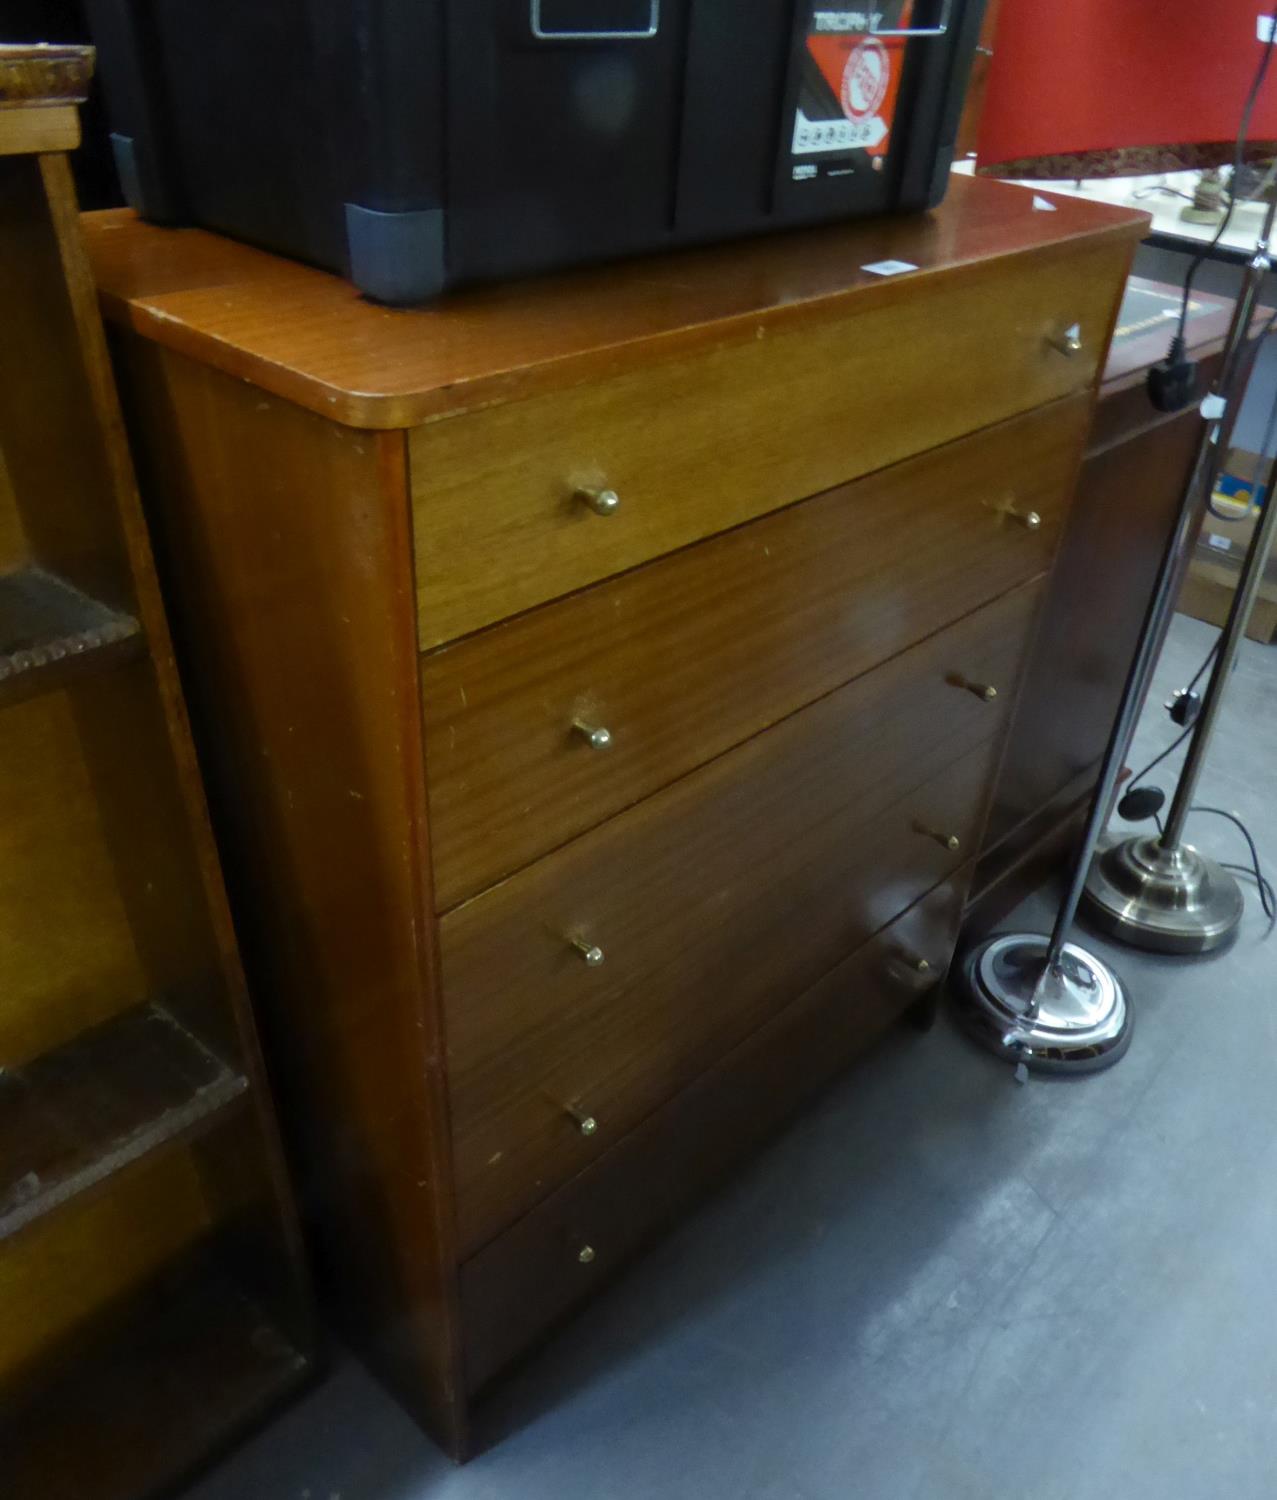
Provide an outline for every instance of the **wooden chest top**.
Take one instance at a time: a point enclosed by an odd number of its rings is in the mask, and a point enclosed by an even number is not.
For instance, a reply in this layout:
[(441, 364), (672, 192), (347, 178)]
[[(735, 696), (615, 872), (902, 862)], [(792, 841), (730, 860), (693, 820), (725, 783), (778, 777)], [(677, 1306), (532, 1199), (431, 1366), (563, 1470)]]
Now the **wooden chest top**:
[[(1040, 193), (1000, 182), (956, 177), (941, 208), (925, 215), (867, 220), (464, 292), (420, 310), (394, 310), (369, 304), (349, 282), (204, 231), (157, 229), (123, 209), (86, 215), (85, 226), (106, 316), (144, 336), (346, 425), (374, 429), (406, 428), (460, 412), (558, 390), (642, 366), (897, 302), (913, 295), (919, 276), (972, 281), (996, 277), (1008, 258), (1031, 252), (1064, 256), (1082, 240), (1139, 238), (1147, 231), (1147, 214)], [(899, 260), (918, 270), (885, 277), (864, 268)]]

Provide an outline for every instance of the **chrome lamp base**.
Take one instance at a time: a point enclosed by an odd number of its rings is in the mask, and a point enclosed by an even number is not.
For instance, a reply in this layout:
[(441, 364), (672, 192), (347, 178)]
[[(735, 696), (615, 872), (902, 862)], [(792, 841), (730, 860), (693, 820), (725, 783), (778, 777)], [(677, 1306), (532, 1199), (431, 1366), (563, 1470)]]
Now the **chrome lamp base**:
[(1118, 1062), (1130, 1044), (1133, 1017), (1120, 979), (1099, 958), (1074, 943), (1065, 943), (1057, 967), (1047, 968), (1048, 938), (1035, 933), (996, 935), (971, 951), (961, 966), (955, 987), (960, 1020), (978, 1041), (1003, 1058), (1031, 1070), (1075, 1075), (1102, 1070)]
[(1166, 850), (1157, 835), (1132, 837), (1098, 852), (1092, 863), (1083, 898), (1085, 913), (1095, 927), (1130, 945), (1152, 951), (1175, 954), (1204, 953), (1219, 948), (1234, 936), (1244, 912), (1244, 895), (1238, 882), (1231, 874), (1187, 844)]

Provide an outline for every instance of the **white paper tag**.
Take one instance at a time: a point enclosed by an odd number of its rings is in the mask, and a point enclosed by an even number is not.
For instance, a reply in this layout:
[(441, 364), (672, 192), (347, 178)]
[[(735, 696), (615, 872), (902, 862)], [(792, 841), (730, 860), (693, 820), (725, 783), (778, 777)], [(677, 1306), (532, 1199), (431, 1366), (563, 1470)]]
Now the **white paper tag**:
[(863, 265), (862, 271), (875, 275), (887, 277), (918, 270), (920, 268), (915, 264), (899, 260), (885, 260), (879, 262)]
[(1273, 29), (1273, 18), (1271, 14), (1261, 14), (1257, 19), (1257, 37), (1260, 42), (1267, 43), (1272, 39)]
[(1200, 414), (1205, 421), (1216, 421), (1223, 417), (1227, 408), (1227, 401), (1221, 395), (1208, 395), (1202, 399), (1200, 406)]
[(1208, 535), (1207, 541), (1211, 547), (1226, 552), (1231, 550), (1231, 541), (1226, 537), (1213, 533)]
[(1037, 211), (1049, 212), (1053, 212), (1057, 211), (1057, 205), (1038, 194), (1033, 194), (1032, 208)]

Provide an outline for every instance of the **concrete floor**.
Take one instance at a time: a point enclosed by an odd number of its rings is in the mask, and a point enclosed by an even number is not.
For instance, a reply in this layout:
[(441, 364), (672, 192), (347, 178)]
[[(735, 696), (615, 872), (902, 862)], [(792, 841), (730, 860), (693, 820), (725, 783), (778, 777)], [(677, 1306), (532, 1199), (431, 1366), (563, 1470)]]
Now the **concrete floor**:
[[(330, 1380), (191, 1492), (190, 1500), (901, 1500), (1176, 1500), (1272, 1500), (1277, 1486), (1277, 939), (1261, 946), (1264, 924), (1254, 902), (1240, 943), (1222, 958), (1188, 962), (1115, 954), (1139, 1012), (1133, 1047), (1117, 1069), (1094, 1078), (1015, 1085), (1003, 1065), (970, 1047), (946, 1019), (929, 1037), (899, 1031), (570, 1327), (490, 1404), (484, 1431), (493, 1446), (464, 1470), (453, 1470), (351, 1359), (339, 1360)], [(1243, 813), (1277, 874), (1277, 649), (1247, 645), (1203, 793)], [(1207, 626), (1179, 618), (1160, 671), (1159, 698), (1191, 675), (1213, 638)], [(1217, 819), (1200, 819), (1198, 843), (1222, 858), (1242, 858), (1238, 836)], [(1153, 753), (1173, 736), (1160, 709), (1142, 725), (1139, 744)], [(1027, 920), (1043, 922), (1050, 904), (1039, 900)]]

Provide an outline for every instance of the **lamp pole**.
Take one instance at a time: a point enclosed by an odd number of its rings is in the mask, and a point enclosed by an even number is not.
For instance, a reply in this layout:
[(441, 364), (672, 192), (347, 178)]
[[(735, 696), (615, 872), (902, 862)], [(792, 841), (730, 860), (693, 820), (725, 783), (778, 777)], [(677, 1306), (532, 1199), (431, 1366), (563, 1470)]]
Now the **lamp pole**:
[[(1244, 913), (1244, 896), (1235, 876), (1185, 842), (1185, 830), (1240, 645), (1248, 627), (1273, 541), (1277, 536), (1277, 502), (1270, 495), (1251, 540), (1184, 765), (1163, 832), (1157, 835), (1138, 835), (1119, 842), (1094, 859), (1084, 883), (1087, 914), (1104, 931), (1133, 946), (1169, 953), (1201, 953), (1219, 948), (1233, 936)], [(1246, 333), (1257, 308), (1263, 280), (1271, 267), (1269, 246), (1277, 213), (1277, 198), (1268, 207), (1259, 244), (1246, 269), (1215, 394), (1230, 400), (1236, 395)], [(1219, 421), (1205, 427), (1197, 467), (1205, 476), (1204, 499), (1212, 493), (1223, 455)], [(1196, 483), (1189, 492), (1196, 499)]]
[[(1130, 1044), (1131, 1012), (1122, 982), (1112, 966), (1069, 938), (1084, 894), (1093, 910), (1106, 912), (1105, 926), (1130, 940), (1132, 899), (1107, 876), (1113, 853), (1096, 857), (1169, 616), (1173, 610), (1182, 563), (1220, 469), (1223, 432), (1229, 424), (1229, 404), (1240, 381), (1249, 331), (1269, 263), (1268, 250), (1277, 204), (1270, 204), (1259, 248), (1249, 263), (1234, 310), (1217, 377), (1205, 402), (1199, 445), (1175, 526), (1164, 553), (1066, 889), (1050, 935), (1024, 932), (994, 936), (968, 953), (957, 977), (956, 994), (960, 1016), (978, 1039), (995, 1052), (1028, 1068), (1069, 1073), (1095, 1071), (1117, 1062)], [(1267, 544), (1277, 532), (1277, 504), (1269, 503), (1251, 546), (1244, 578), (1232, 611), (1165, 840), (1134, 840), (1162, 885), (1184, 895), (1209, 890), (1231, 932), (1240, 918), (1241, 891), (1229, 873), (1181, 843), (1182, 827), (1217, 717), (1223, 690), (1262, 575)], [(1098, 870), (1115, 893), (1111, 902), (1097, 902)], [(1236, 914), (1221, 894), (1231, 886), (1237, 906)], [(1135, 898), (1135, 911), (1151, 905)], [(1158, 904), (1157, 920), (1162, 922), (1165, 906)]]

